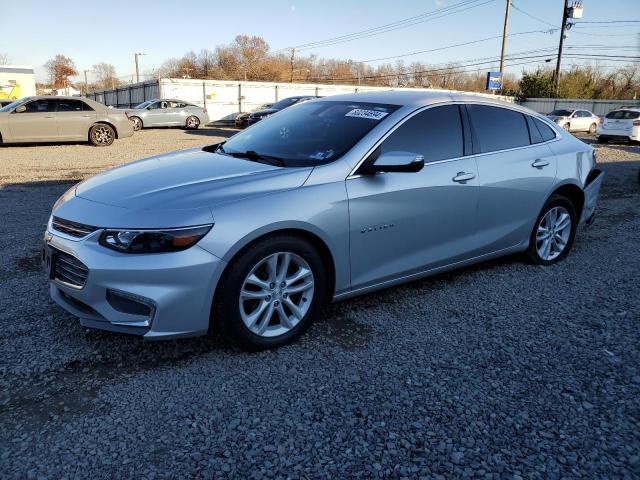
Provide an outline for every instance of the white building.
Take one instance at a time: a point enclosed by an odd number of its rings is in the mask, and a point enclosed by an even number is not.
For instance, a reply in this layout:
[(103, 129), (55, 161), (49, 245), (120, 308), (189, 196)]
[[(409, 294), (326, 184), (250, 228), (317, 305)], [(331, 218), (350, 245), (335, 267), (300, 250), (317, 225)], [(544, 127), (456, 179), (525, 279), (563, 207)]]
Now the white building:
[(80, 96), (82, 92), (72, 86), (65, 86), (67, 87), (54, 88), (50, 88), (42, 89), (42, 93), (45, 95), (71, 96)]
[(34, 68), (30, 66), (6, 65), (0, 65), (0, 98), (18, 99), (23, 97), (36, 95)]

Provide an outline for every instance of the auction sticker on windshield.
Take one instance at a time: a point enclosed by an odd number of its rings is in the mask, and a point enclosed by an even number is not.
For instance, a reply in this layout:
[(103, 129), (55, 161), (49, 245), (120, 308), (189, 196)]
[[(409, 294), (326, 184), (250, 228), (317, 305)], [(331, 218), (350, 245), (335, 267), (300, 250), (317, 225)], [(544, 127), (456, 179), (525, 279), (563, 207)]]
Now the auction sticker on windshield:
[(380, 120), (386, 116), (389, 113), (380, 111), (364, 109), (354, 109), (350, 111), (344, 116), (350, 117), (365, 118), (365, 119)]

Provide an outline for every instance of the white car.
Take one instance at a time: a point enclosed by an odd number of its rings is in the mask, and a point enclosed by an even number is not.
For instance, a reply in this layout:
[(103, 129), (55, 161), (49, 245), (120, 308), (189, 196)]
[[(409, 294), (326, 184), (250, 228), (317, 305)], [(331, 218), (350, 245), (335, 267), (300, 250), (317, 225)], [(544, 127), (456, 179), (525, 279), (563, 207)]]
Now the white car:
[(598, 143), (605, 143), (611, 140), (640, 141), (640, 107), (634, 108), (627, 108), (615, 110), (607, 114), (597, 128), (597, 139)]
[(597, 127), (600, 121), (600, 117), (587, 110), (574, 110), (561, 109), (552, 111), (547, 117), (566, 130), (572, 132), (578, 132), (582, 131), (590, 133), (596, 133)]

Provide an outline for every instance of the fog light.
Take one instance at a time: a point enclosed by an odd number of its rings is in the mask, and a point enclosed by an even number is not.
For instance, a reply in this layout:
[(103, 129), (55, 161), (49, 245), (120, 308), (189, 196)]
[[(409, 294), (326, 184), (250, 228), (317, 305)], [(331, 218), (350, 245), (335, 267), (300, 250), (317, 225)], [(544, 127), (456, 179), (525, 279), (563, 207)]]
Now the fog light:
[(117, 311), (123, 313), (152, 318), (155, 312), (155, 305), (151, 300), (134, 294), (113, 290), (107, 290), (107, 301), (112, 308)]

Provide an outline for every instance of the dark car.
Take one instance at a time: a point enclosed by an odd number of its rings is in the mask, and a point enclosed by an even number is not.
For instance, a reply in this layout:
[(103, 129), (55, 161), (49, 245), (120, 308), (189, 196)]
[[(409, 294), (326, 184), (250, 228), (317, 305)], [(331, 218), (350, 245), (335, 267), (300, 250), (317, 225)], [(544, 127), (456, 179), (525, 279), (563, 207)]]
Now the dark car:
[(243, 128), (247, 126), (247, 120), (250, 114), (258, 111), (271, 108), (275, 103), (265, 103), (254, 109), (250, 112), (242, 112), (238, 114), (235, 118), (235, 126), (239, 128)]
[(316, 96), (297, 96), (295, 97), (289, 97), (281, 100), (272, 105), (270, 108), (256, 111), (249, 114), (246, 121), (246, 126), (250, 126), (267, 117), (279, 111), (296, 104), (302, 102), (322, 97)]

